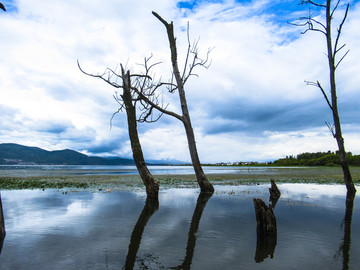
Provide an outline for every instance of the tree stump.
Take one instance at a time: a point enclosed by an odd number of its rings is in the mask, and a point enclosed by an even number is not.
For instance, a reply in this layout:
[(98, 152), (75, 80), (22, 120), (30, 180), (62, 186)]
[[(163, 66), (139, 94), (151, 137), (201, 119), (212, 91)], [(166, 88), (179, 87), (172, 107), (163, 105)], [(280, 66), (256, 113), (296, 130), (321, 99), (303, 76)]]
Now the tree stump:
[(255, 256), (255, 262), (258, 263), (262, 262), (267, 257), (273, 258), (275, 249), (277, 242), (277, 233), (276, 218), (274, 214), (271, 206), (269, 207), (260, 199), (253, 199), (254, 204), (257, 224), (257, 244)]
[(255, 210), (257, 225), (257, 232), (276, 233), (277, 231), (276, 222), (276, 218), (271, 207), (269, 207), (265, 204), (263, 200), (256, 198), (254, 199), (253, 199)]
[(271, 188), (269, 188), (270, 196), (269, 200), (270, 200), (271, 203), (270, 206), (273, 210), (274, 209), (277, 202), (281, 195), (281, 193), (276, 184), (274, 180), (271, 179)]

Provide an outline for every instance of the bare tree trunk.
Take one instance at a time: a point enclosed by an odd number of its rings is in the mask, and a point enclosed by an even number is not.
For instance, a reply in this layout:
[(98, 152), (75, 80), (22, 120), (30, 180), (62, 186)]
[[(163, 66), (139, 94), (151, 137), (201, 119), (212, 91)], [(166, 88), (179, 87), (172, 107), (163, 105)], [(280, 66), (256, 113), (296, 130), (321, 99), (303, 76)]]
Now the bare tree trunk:
[[(338, 112), (337, 97), (335, 75), (335, 71), (336, 67), (335, 62), (335, 55), (337, 51), (333, 52), (331, 32), (331, 23), (332, 19), (331, 4), (331, 0), (327, 0), (326, 11), (326, 35), (328, 55), (328, 59), (330, 74), (331, 100), (331, 106), (335, 128), (335, 132), (334, 136), (336, 140), (338, 145), (341, 163), (342, 168), (344, 176), (344, 181), (346, 185), (347, 189), (349, 193), (355, 195), (356, 191), (352, 179), (349, 167), (346, 156), (346, 152), (342, 135), (340, 119)], [(337, 50), (336, 45), (334, 50)], [(339, 31), (338, 36), (339, 38), (340, 33)], [(344, 19), (346, 19), (346, 14)]]
[(192, 126), (191, 127), (190, 117), (188, 114), (188, 121), (183, 121), (187, 137), (190, 154), (193, 166), (197, 179), (197, 181), (200, 187), (201, 191), (202, 192), (206, 192), (213, 193), (214, 189), (212, 185), (208, 180), (202, 168), (200, 160), (198, 155), (195, 138)]
[(136, 113), (136, 109), (133, 103), (131, 92), (131, 87), (130, 76), (129, 72), (125, 73), (122, 69), (124, 85), (122, 98), (124, 102), (127, 115), (128, 123), (128, 128), (129, 134), (133, 155), (134, 160), (139, 173), (144, 184), (146, 189), (147, 196), (152, 197), (158, 197), (159, 185), (148, 169), (145, 162), (142, 149), (138, 135), (137, 126)]
[(200, 186), (201, 192), (208, 192), (213, 193), (214, 189), (212, 185), (208, 180), (202, 168), (198, 154), (196, 144), (195, 137), (191, 123), (190, 116), (188, 109), (185, 93), (184, 85), (184, 81), (180, 74), (179, 68), (178, 67), (177, 54), (176, 39), (174, 35), (173, 26), (172, 21), (170, 24), (167, 22), (159, 15), (155, 12), (151, 13), (162, 22), (166, 28), (171, 52), (171, 58), (173, 73), (175, 77), (177, 88), (178, 89), (182, 113), (181, 121), (183, 122), (185, 129), (191, 158), (199, 186)]

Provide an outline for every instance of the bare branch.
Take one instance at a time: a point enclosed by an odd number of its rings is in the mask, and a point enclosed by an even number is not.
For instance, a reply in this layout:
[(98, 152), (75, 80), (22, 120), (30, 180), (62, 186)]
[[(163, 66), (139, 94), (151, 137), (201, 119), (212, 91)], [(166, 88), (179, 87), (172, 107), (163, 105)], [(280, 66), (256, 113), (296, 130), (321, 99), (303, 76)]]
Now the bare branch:
[[(308, 27), (305, 31), (301, 32), (301, 34), (305, 34), (306, 32), (311, 31), (320, 32), (326, 35), (326, 27), (324, 24), (317, 20), (311, 17), (310, 13), (308, 17), (301, 17), (297, 20), (300, 21), (306, 21), (302, 23), (296, 22), (287, 22), (292, 25), (301, 27), (305, 26), (309, 26)], [(314, 27), (314, 23), (320, 26), (321, 28)], [(321, 29), (322, 28), (324, 29)]]
[(191, 48), (190, 38), (189, 31), (189, 21), (187, 24), (187, 33), (188, 47), (187, 51), (186, 58), (185, 62), (184, 67), (182, 78), (184, 80), (186, 72), (187, 65), (188, 61)]
[(324, 97), (327, 102), (327, 103), (332, 111), (333, 111), (333, 108), (327, 96), (327, 95), (324, 90), (319, 81), (315, 82), (317, 83), (309, 81), (305, 81), (307, 85), (318, 87), (321, 91)]
[[(111, 69), (106, 69), (106, 71), (101, 75), (97, 74), (93, 74), (85, 72), (81, 67), (78, 60), (77, 61), (78, 66), (80, 70), (80, 71), (86, 75), (91, 76), (89, 77), (99, 78), (106, 82), (112, 86), (117, 88), (121, 88), (123, 87), (115, 82), (113, 82), (109, 79), (111, 79), (111, 76), (108, 71), (109, 71), (115, 74)], [(106, 78), (104, 77), (107, 73), (108, 77)], [(118, 75), (117, 75), (117, 76), (121, 77)]]
[(161, 107), (153, 102), (136, 88), (133, 87), (132, 89), (146, 102), (161, 112), (165, 114), (170, 115), (180, 120), (180, 121), (184, 121), (183, 120), (182, 116), (179, 115), (174, 112), (170, 111), (167, 110)]
[(332, 134), (335, 139), (336, 137), (334, 129), (334, 126), (328, 122), (326, 120), (325, 122), (328, 128)]
[(349, 52), (351, 50), (347, 50), (347, 51), (338, 62), (335, 67), (335, 70), (339, 65)]
[(339, 49), (337, 49), (338, 44), (340, 37), (342, 29), (343, 26), (347, 17), (349, 9), (349, 4), (348, 4), (342, 21), (340, 25), (339, 26), (339, 27), (335, 43), (334, 47), (334, 51), (333, 55), (334, 53), (334, 57), (336, 53), (344, 47), (344, 45)]
[(304, 0), (299, 4), (312, 4), (312, 5), (324, 8), (326, 8), (326, 5), (320, 4), (317, 3), (311, 0)]
[(5, 6), (1, 3), (0, 4), (0, 9), (2, 9), (3, 11), (7, 11), (6, 10)]
[(336, 10), (338, 7), (341, 0), (338, 0), (336, 4), (331, 13), (330, 18), (333, 18), (333, 15)]

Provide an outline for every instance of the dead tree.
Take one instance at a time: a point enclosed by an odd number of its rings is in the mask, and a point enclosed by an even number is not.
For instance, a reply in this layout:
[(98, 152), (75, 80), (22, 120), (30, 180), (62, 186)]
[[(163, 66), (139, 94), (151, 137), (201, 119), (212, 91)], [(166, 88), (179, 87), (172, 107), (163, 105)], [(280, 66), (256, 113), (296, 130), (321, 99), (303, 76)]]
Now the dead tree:
[[(157, 81), (150, 76), (150, 71), (157, 63), (149, 65), (150, 57), (145, 60), (142, 73), (138, 74), (129, 74), (130, 80), (128, 86), (131, 93), (133, 104), (138, 103), (140, 107), (141, 113), (138, 119), (139, 122), (153, 122), (157, 121), (162, 114), (166, 114), (176, 118), (183, 123), (187, 137), (188, 145), (192, 162), (198, 183), (202, 192), (213, 193), (214, 189), (212, 185), (208, 180), (202, 168), (197, 149), (194, 132), (192, 126), (185, 93), (185, 84), (191, 76), (196, 76), (193, 70), (197, 67), (208, 67), (210, 63), (208, 56), (211, 50), (209, 50), (205, 59), (200, 59), (198, 55), (197, 41), (191, 44), (189, 37), (189, 29), (188, 32), (188, 48), (184, 68), (181, 75), (178, 65), (176, 41), (174, 34), (173, 23), (168, 23), (162, 17), (153, 11), (153, 15), (161, 21), (165, 25), (167, 32), (170, 45), (172, 68), (172, 77), (168, 82), (161, 81)], [(174, 93), (178, 90), (182, 113), (181, 115), (175, 112), (168, 110), (166, 106), (160, 104), (158, 91), (165, 86), (170, 93)], [(128, 81), (124, 81), (124, 74), (120, 74), (108, 68), (102, 75), (94, 75), (83, 72), (88, 75), (102, 79), (114, 87), (121, 88), (125, 91), (125, 86)], [(128, 109), (125, 103), (124, 95), (120, 95), (120, 98), (116, 97), (121, 106), (120, 109), (125, 108), (128, 113)], [(153, 115), (154, 109), (160, 112), (159, 117), (152, 119)], [(128, 116), (128, 121), (132, 120)], [(139, 146), (140, 142), (135, 144)], [(142, 164), (141, 168), (145, 169)], [(119, 79), (122, 83), (118, 83)], [(137, 161), (134, 162), (138, 165)]]
[[(350, 198), (355, 196), (356, 190), (354, 185), (352, 179), (346, 155), (346, 152), (342, 135), (340, 119), (338, 108), (336, 83), (335, 74), (336, 70), (349, 51), (349, 50), (339, 55), (345, 47), (346, 44), (339, 45), (341, 33), (349, 11), (349, 4), (347, 4), (343, 18), (338, 27), (337, 32), (335, 35), (335, 42), (333, 42), (332, 29), (332, 23), (335, 11), (337, 10), (340, 4), (341, 0), (336, 1), (335, 5), (332, 5), (332, 0), (327, 0), (325, 4), (310, 0), (304, 0), (299, 4), (307, 4), (311, 6), (326, 10), (326, 15), (325, 22), (322, 22), (315, 18), (310, 14), (306, 17), (299, 18), (298, 22), (292, 23), (294, 25), (307, 27), (303, 34), (309, 31), (313, 31), (318, 32), (324, 35), (326, 39), (327, 49), (327, 54), (330, 77), (330, 99), (319, 81), (315, 82), (307, 82), (308, 85), (312, 85), (318, 87), (321, 91), (326, 101), (332, 112), (334, 125), (326, 123), (337, 142), (340, 156), (341, 164), (344, 176), (344, 181), (346, 185), (348, 193), (351, 195)], [(340, 58), (337, 60), (338, 55)]]
[[(122, 65), (120, 66), (121, 70), (120, 74), (111, 69), (107, 69), (103, 74), (97, 75), (87, 73), (83, 71), (78, 62), (79, 69), (85, 74), (93, 77), (102, 79), (113, 87), (121, 89), (123, 91), (114, 95), (115, 100), (119, 103), (120, 107), (115, 114), (125, 109), (127, 116), (128, 130), (134, 161), (146, 189), (147, 196), (154, 197), (158, 197), (159, 185), (148, 169), (145, 162), (142, 149), (139, 138), (137, 128), (137, 121), (152, 121), (152, 107), (142, 101), (141, 96), (146, 97), (153, 102), (157, 104), (157, 96), (154, 96), (153, 91), (157, 88), (153, 86), (151, 78), (149, 74), (154, 65), (148, 66), (148, 63), (151, 57), (146, 59), (144, 65), (146, 73), (142, 74), (130, 74), (130, 71), (125, 71)], [(141, 113), (138, 119), (136, 113), (137, 105), (140, 105)]]
[[(209, 50), (205, 60), (198, 58), (197, 43), (196, 41), (192, 46), (189, 40), (189, 30), (188, 33), (188, 49), (184, 69), (181, 75), (178, 65), (176, 40), (174, 32), (173, 22), (169, 23), (163, 19), (160, 15), (155, 12), (151, 12), (165, 27), (167, 32), (170, 48), (173, 77), (168, 87), (169, 92), (173, 93), (178, 90), (182, 113), (182, 115), (167, 110), (149, 102), (152, 105), (161, 112), (173, 116), (182, 122), (184, 126), (187, 138), (190, 155), (199, 186), (202, 192), (214, 193), (214, 189), (212, 185), (208, 180), (202, 168), (197, 149), (194, 132), (192, 126), (185, 93), (185, 84), (191, 75), (197, 75), (192, 72), (197, 66), (208, 67), (208, 60)], [(176, 82), (173, 82), (174, 78)]]

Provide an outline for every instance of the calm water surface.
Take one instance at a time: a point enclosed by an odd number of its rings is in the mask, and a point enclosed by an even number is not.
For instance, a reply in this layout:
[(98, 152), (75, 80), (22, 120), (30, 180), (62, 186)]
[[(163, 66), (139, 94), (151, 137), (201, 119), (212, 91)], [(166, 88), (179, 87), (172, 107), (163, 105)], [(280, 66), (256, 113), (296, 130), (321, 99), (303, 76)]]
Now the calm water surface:
[(259, 197), (268, 203), (268, 185), (242, 186), (215, 186), (217, 192), (211, 197), (199, 196), (198, 189), (170, 189), (161, 191), (158, 202), (146, 200), (145, 193), (121, 192), (101, 193), (92, 193), (87, 191), (63, 193), (55, 190), (40, 191), (36, 190), (8, 191), (1, 191), (7, 232), (0, 255), (0, 269), (256, 269), (360, 269), (360, 200), (356, 198), (352, 214), (351, 227), (348, 222), (343, 223), (346, 211), (345, 202), (346, 189), (341, 185), (282, 184), (278, 186), (282, 194), (274, 210), (277, 221), (278, 232), (274, 239), (259, 241), (256, 231), (255, 213), (252, 198)]
[[(139, 174), (135, 166), (109, 165), (0, 165), (0, 176), (16, 176), (49, 174), (49, 171), (51, 174), (72, 175), (132, 175)], [(207, 174), (261, 174), (265, 173), (269, 175), (276, 173), (292, 173), (296, 170), (299, 171), (309, 170), (309, 168), (303, 167), (258, 167), (254, 166), (250, 167), (240, 166), (203, 166), (204, 172)], [(148, 167), (152, 174), (157, 175), (191, 174), (194, 174), (194, 170), (192, 166), (160, 166), (150, 165)]]

